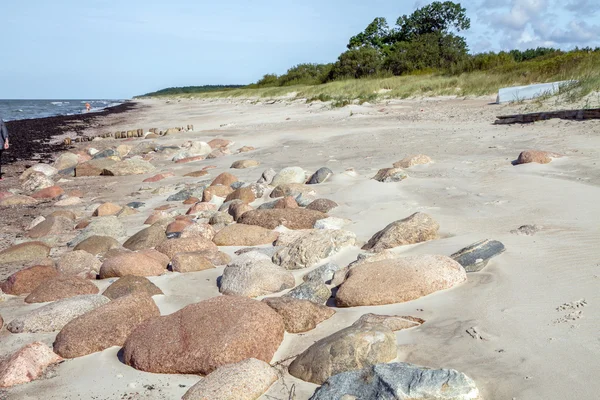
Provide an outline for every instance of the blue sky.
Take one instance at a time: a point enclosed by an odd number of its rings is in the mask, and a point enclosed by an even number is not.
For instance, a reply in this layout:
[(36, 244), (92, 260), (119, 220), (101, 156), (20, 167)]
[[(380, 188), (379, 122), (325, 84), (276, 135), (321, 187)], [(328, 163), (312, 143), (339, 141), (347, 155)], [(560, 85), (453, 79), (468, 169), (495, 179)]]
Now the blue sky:
[[(333, 62), (344, 49), (349, 37), (361, 31), (376, 17), (386, 17), (391, 26), (401, 14), (407, 14), (429, 1), (353, 0), (245, 0), (206, 1), (202, 0), (105, 0), (7, 1), (0, 4), (0, 34), (3, 51), (0, 66), (0, 98), (125, 98), (170, 86), (213, 84), (250, 84), (268, 72), (283, 73), (290, 66), (303, 62)], [(472, 29), (465, 34), (473, 52), (532, 47), (541, 45), (568, 48), (576, 46), (600, 46), (600, 0), (462, 0), (472, 21)]]

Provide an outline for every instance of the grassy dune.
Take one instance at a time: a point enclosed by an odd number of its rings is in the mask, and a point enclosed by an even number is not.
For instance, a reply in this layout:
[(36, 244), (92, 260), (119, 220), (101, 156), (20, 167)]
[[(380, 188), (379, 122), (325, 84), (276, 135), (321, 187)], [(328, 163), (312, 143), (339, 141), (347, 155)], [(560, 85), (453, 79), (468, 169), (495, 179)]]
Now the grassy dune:
[(391, 98), (405, 98), (417, 96), (433, 96), (438, 95), (477, 96), (494, 94), (502, 87), (576, 79), (578, 83), (564, 88), (560, 94), (562, 101), (569, 102), (576, 101), (593, 92), (600, 91), (600, 52), (585, 52), (581, 51), (563, 54), (545, 59), (505, 65), (484, 71), (468, 72), (456, 75), (434, 73), (404, 76), (396, 76), (377, 78), (336, 81), (318, 85), (304, 85), (277, 87), (251, 88), (241, 88), (224, 91), (179, 94), (174, 97), (183, 98), (246, 98), (251, 99), (288, 97), (308, 99), (306, 101), (332, 101), (333, 106), (341, 106), (354, 102), (376, 101)]

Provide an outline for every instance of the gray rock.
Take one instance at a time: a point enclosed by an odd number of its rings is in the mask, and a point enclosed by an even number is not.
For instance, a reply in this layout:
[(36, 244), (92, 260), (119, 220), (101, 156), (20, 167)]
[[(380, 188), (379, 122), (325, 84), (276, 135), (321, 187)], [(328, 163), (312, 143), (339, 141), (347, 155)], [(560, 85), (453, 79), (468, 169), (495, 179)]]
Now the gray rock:
[(250, 297), (256, 297), (276, 293), (295, 286), (295, 279), (292, 273), (272, 263), (267, 255), (256, 252), (249, 252), (241, 256), (225, 267), (221, 280), (220, 293), (227, 295), (232, 295)]
[(215, 226), (215, 225), (223, 227), (231, 224), (235, 222), (234, 221), (233, 216), (232, 216), (227, 212), (218, 212), (211, 217), (209, 221), (209, 224)]
[(145, 203), (141, 202), (131, 202), (127, 204), (128, 207), (136, 209), (141, 208), (145, 206)]
[(271, 168), (269, 168), (263, 172), (257, 183), (270, 185), (272, 181), (276, 174), (277, 174), (275, 170)]
[(276, 174), (271, 182), (271, 186), (276, 186), (284, 184), (298, 183), (301, 184), (305, 183), (306, 177), (305, 171), (299, 167), (288, 167), (283, 169), (278, 173)]
[(261, 253), (267, 256), (271, 259), (272, 257), (281, 247), (276, 247), (270, 246), (272, 247), (263, 247), (265, 248), (257, 247), (249, 247), (240, 249), (236, 251), (235, 252), (236, 255), (240, 255), (251, 252), (256, 252)]
[(68, 243), (68, 246), (72, 247), (91, 236), (97, 235), (98, 236), (109, 236), (117, 239), (126, 235), (126, 230), (124, 226), (117, 216), (107, 216), (94, 218), (90, 224), (80, 232), (81, 233)]
[[(315, 201), (314, 196), (305, 193), (301, 193), (297, 195), (295, 199), (297, 203), (300, 207), (307, 207)], [(321, 210), (316, 210), (319, 211)]]
[(279, 202), (279, 199), (274, 201), (264, 203), (257, 207), (257, 209), (261, 210), (268, 209), (274, 209), (275, 205)]
[(92, 159), (98, 159), (105, 158), (113, 156), (120, 157), (120, 154), (114, 149), (107, 149), (105, 150), (95, 154)]
[(227, 212), (232, 204), (241, 203), (243, 203), (243, 201), (238, 199), (234, 199), (223, 203), (219, 208), (218, 211), (221, 212)]
[(156, 169), (153, 164), (147, 161), (140, 159), (131, 158), (105, 167), (102, 172), (102, 175), (107, 176), (116, 176), (137, 175), (152, 172)]
[(61, 330), (68, 322), (80, 316), (109, 302), (110, 299), (102, 295), (81, 295), (56, 301), (41, 307), (13, 320), (8, 324), (7, 329), (13, 333), (22, 333), (27, 332), (31, 333), (44, 332), (52, 332)]
[(314, 173), (311, 177), (308, 182), (308, 184), (319, 184), (324, 182), (328, 179), (333, 175), (333, 173), (330, 169), (326, 167), (322, 167)]
[(336, 271), (340, 270), (342, 268), (338, 264), (331, 262), (319, 267), (310, 272), (303, 277), (303, 280), (306, 282), (311, 281), (323, 283), (330, 283)]
[(323, 198), (319, 199), (317, 199), (309, 203), (305, 208), (310, 209), (318, 211), (325, 213), (327, 213), (338, 206), (339, 205), (335, 202), (331, 200)]
[(372, 179), (385, 183), (394, 182), (399, 182), (407, 178), (408, 176), (402, 169), (398, 168), (385, 168), (378, 171), (378, 172)]
[(402, 400), (475, 400), (480, 398), (479, 391), (474, 381), (463, 373), (450, 369), (430, 369), (406, 363), (393, 363), (389, 364), (378, 364), (356, 371), (345, 372), (331, 377), (319, 388), (315, 392), (309, 400), (371, 399)]
[[(376, 364), (388, 362), (397, 357), (397, 350), (396, 337), (392, 330), (382, 325), (356, 325), (341, 330), (316, 342), (296, 358), (289, 366), (289, 373), (297, 378), (320, 385), (333, 376), (344, 372), (358, 370)], [(379, 399), (383, 397), (360, 397), (360, 399)]]
[(511, 230), (512, 235), (513, 234), (531, 236), (535, 235), (542, 228), (536, 225), (524, 225), (517, 228), (519, 229)]
[(233, 183), (229, 186), (233, 189), (236, 190), (244, 186), (245, 184), (246, 183), (242, 181), (238, 181)]
[(166, 201), (183, 201), (191, 197), (195, 197), (201, 199), (202, 199), (205, 187), (202, 186), (197, 188), (190, 188), (184, 189), (168, 197)]
[(323, 283), (315, 281), (308, 281), (301, 284), (284, 295), (283, 297), (288, 297), (303, 300), (308, 300), (314, 303), (319, 304), (325, 304), (331, 296), (332, 293), (330, 289)]
[(335, 254), (344, 248), (355, 244), (356, 236), (353, 232), (346, 231), (339, 229), (337, 230), (312, 230), (307, 234), (302, 236), (286, 247), (277, 252), (273, 257), (273, 262), (287, 269), (295, 269), (308, 268), (319, 264), (322, 260)]
[(501, 242), (487, 239), (475, 243), (451, 255), (451, 257), (465, 268), (466, 272), (477, 272), (486, 267), (490, 259), (504, 252), (506, 247)]

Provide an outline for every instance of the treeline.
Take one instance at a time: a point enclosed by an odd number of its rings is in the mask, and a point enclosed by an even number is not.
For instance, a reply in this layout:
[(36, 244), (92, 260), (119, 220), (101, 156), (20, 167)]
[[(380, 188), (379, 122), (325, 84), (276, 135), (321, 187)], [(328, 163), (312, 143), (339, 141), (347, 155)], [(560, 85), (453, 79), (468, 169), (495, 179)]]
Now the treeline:
[(340, 55), (335, 63), (325, 64), (302, 64), (292, 67), (284, 75), (268, 74), (250, 87), (266, 87), (320, 84), (338, 80), (393, 76), (413, 74), (440, 73), (456, 75), (467, 72), (495, 70), (506, 72), (513, 70), (518, 71), (524, 68), (534, 68), (549, 72), (557, 72), (562, 68), (566, 68), (591, 52), (600, 52), (600, 48), (591, 48), (577, 49), (567, 52), (559, 49), (540, 47), (523, 51), (515, 50), (508, 52), (491, 52), (472, 55), (469, 51), (466, 40), (456, 33), (470, 28), (470, 20), (466, 14), (466, 9), (459, 4), (449, 1), (432, 3), (416, 10), (410, 15), (404, 15), (398, 18), (394, 27), (390, 28), (385, 18), (377, 18), (362, 32), (350, 38), (346, 51)]
[(208, 92), (218, 91), (222, 91), (241, 88), (246, 86), (244, 85), (204, 85), (202, 86), (171, 87), (163, 89), (145, 94), (138, 97), (150, 97), (166, 95), (173, 95), (188, 94)]

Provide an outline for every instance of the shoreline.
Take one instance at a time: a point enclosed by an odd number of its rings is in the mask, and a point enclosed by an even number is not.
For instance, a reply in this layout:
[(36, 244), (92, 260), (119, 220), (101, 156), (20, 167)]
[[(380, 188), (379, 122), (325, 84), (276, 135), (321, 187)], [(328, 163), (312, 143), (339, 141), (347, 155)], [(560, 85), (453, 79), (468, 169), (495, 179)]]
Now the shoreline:
[(76, 136), (82, 136), (85, 130), (102, 126), (102, 119), (108, 116), (127, 113), (139, 107), (140, 103), (136, 101), (128, 101), (117, 106), (107, 108), (101, 111), (91, 113), (61, 116), (56, 116), (8, 121), (6, 125), (9, 132), (11, 148), (4, 152), (2, 162), (5, 167), (18, 162), (36, 162), (47, 163), (52, 161), (51, 156), (59, 152), (68, 150), (68, 146), (56, 141), (56, 138), (68, 134)]

